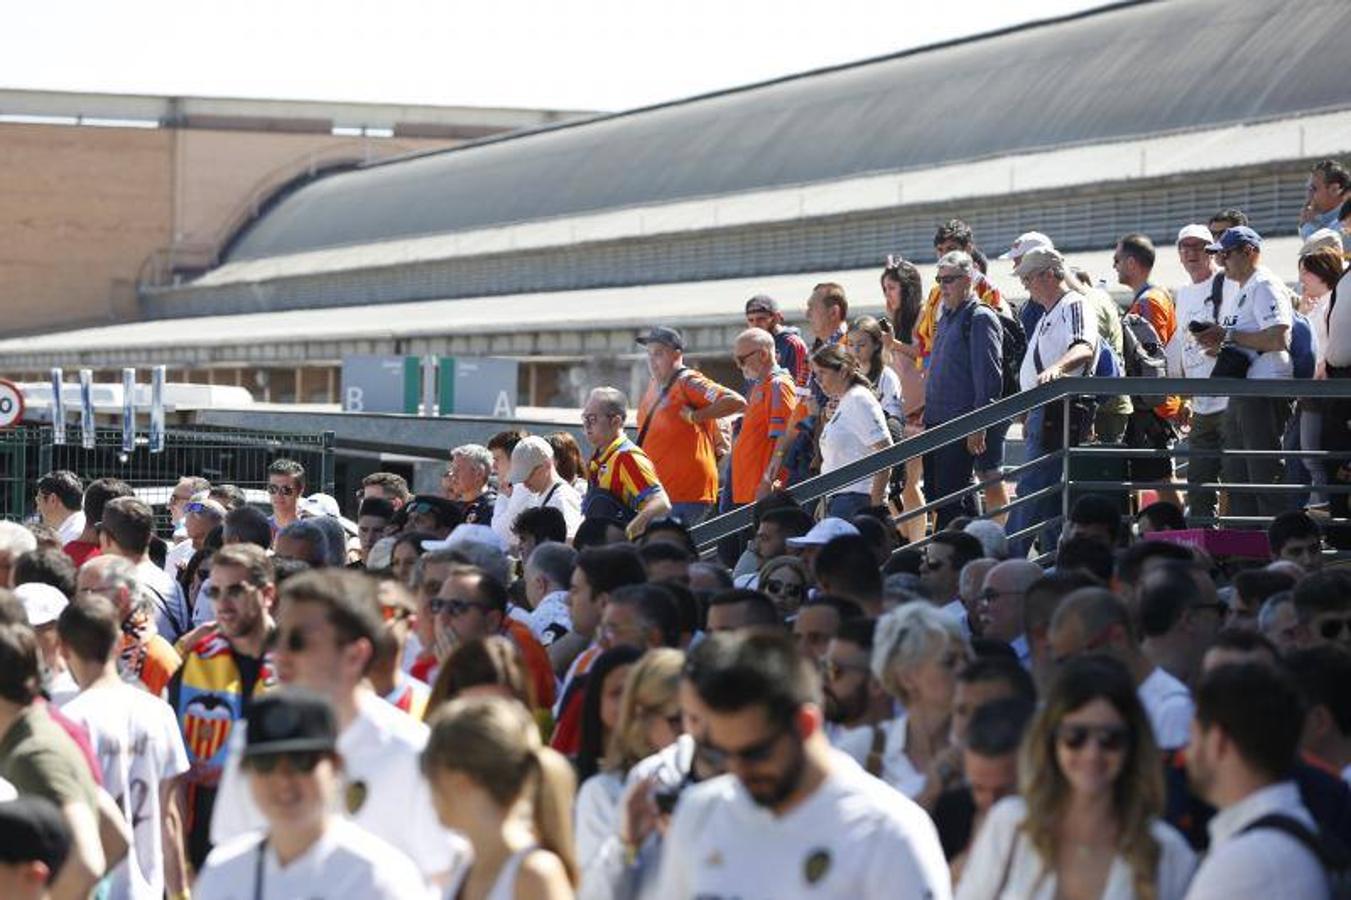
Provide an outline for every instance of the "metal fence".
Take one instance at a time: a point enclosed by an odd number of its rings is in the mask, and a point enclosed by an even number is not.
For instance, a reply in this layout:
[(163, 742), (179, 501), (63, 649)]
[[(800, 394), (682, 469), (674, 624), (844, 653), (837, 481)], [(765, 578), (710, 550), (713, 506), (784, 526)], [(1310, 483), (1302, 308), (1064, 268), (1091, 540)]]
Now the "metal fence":
[(94, 448), (84, 448), (77, 429), (69, 429), (67, 444), (55, 444), (52, 428), (28, 426), (0, 432), (0, 517), (19, 520), (34, 512), (33, 490), (37, 477), (50, 470), (67, 469), (76, 473), (86, 482), (103, 477), (121, 478), (155, 509), (160, 526), (167, 525), (167, 505), (174, 485), (181, 476), (201, 476), (214, 483), (233, 483), (247, 492), (266, 489), (268, 465), (276, 458), (292, 458), (305, 467), (312, 490), (334, 493), (334, 434), (330, 431), (283, 433), (234, 428), (176, 427), (166, 428), (164, 452), (151, 453), (142, 436), (132, 453), (123, 452), (121, 428), (98, 428)]

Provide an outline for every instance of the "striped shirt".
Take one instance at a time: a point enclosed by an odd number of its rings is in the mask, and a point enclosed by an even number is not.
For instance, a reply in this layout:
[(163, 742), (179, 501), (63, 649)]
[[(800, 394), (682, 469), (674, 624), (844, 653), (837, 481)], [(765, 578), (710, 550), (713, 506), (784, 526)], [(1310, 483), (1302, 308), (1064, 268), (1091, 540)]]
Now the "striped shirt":
[(651, 460), (637, 445), (621, 432), (611, 444), (593, 454), (588, 464), (588, 482), (591, 487), (608, 491), (636, 513), (641, 509), (652, 496), (663, 489)]

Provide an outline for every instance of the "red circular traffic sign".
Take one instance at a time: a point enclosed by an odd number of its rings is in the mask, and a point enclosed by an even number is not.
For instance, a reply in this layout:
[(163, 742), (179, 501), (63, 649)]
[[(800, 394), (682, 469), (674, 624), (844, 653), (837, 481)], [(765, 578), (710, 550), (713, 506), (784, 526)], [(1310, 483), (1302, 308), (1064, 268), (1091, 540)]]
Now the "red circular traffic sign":
[(18, 424), (22, 421), (25, 409), (23, 393), (16, 384), (9, 381), (0, 379), (0, 428), (10, 427)]

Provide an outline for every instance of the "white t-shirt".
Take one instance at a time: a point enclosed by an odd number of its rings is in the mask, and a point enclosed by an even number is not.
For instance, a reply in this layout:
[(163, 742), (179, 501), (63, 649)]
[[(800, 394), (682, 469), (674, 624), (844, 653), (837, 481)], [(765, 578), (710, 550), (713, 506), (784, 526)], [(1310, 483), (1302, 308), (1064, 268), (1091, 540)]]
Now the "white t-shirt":
[(904, 412), (901, 383), (898, 374), (889, 366), (884, 365), (876, 385), (880, 404), (884, 412), (897, 418), (904, 418)]
[[(194, 900), (310, 900), (397, 900), (429, 898), (433, 896), (408, 858), (380, 838), (341, 818), (333, 817), (321, 838), (310, 848), (283, 868), (272, 846), (263, 850), (263, 866), (259, 872), (258, 859), (261, 834), (254, 831), (213, 849), (193, 889)], [(257, 882), (261, 875), (261, 892)]]
[[(1088, 321), (1082, 295), (1070, 290), (1040, 318), (1030, 339), (1020, 369), (1020, 386), (1024, 391), (1036, 387), (1038, 373), (1061, 359), (1075, 343), (1082, 343), (1094, 350), (1094, 355), (1080, 371), (1064, 373), (1079, 376), (1088, 371), (1099, 344), (1096, 321)], [(1040, 369), (1035, 362), (1039, 355), (1041, 362)]]
[(164, 856), (162, 838), (161, 784), (189, 770), (189, 763), (175, 714), (166, 702), (136, 687), (120, 682), (97, 686), (82, 692), (63, 706), (62, 713), (86, 727), (102, 773), (104, 786), (122, 811), (133, 831), (129, 856), (112, 871), (111, 896), (159, 900), (164, 894)]
[(618, 833), (620, 800), (624, 787), (624, 777), (617, 772), (607, 771), (592, 775), (582, 784), (577, 794), (574, 806), (574, 819), (576, 862), (579, 870), (586, 870), (607, 838)]
[(159, 635), (172, 643), (192, 628), (192, 619), (178, 582), (148, 559), (136, 564), (136, 574), (142, 588), (152, 593), (156, 619), (156, 624)]
[(1188, 745), (1190, 734), (1190, 726), (1194, 707), (1189, 690), (1183, 683), (1160, 667), (1156, 667), (1138, 688), (1137, 693), (1153, 728), (1156, 741), (1161, 750), (1173, 750)]
[[(434, 810), (428, 784), (419, 770), (419, 755), (427, 739), (428, 727), (367, 690), (359, 692), (357, 717), (338, 736), (338, 750), (344, 765), (343, 811), (358, 825), (407, 854), (423, 874), (428, 877), (454, 869), (468, 858), (468, 845), (460, 836), (443, 828)], [(251, 798), (246, 777), (238, 768), (247, 729), (242, 721), (231, 732), (230, 751), (222, 774), (211, 824), (211, 839), (219, 845), (246, 832), (266, 828), (266, 822)]]
[(571, 630), (570, 610), (567, 590), (557, 590), (546, 595), (534, 609), (525, 613), (523, 620), (541, 645), (547, 647)]
[(566, 525), (568, 541), (571, 541), (583, 520), (581, 495), (570, 484), (555, 473), (553, 483), (540, 494), (529, 494), (528, 509), (545, 505), (544, 500), (548, 498), (547, 506), (558, 510), (562, 513)]
[(951, 896), (950, 875), (933, 823), (918, 805), (866, 773), (847, 755), (831, 750), (831, 772), (811, 795), (783, 816), (777, 816), (751, 799), (736, 776), (724, 775), (689, 788), (680, 799), (667, 834), (656, 895), (663, 900), (687, 900), (691, 898), (892, 898), (896, 900), (945, 900)]
[(495, 501), (491, 526), (509, 550), (514, 550), (518, 543), (512, 528), (519, 513), (532, 504), (534, 496), (528, 489), (518, 485), (512, 491), (510, 496), (500, 490)]
[[(873, 452), (872, 447), (880, 442), (890, 442), (890, 434), (887, 428), (882, 408), (869, 389), (861, 385), (853, 385), (839, 399), (834, 414), (827, 419), (821, 431), (820, 446), (822, 461), (821, 470), (822, 474), (836, 470)], [(871, 493), (872, 478), (866, 478), (839, 489), (836, 493)]]
[[(1206, 353), (1186, 326), (1193, 321), (1210, 323), (1217, 321), (1210, 299), (1212, 280), (1208, 278), (1201, 282), (1175, 287), (1174, 294), (1178, 326), (1165, 348), (1168, 375), (1175, 377), (1209, 378), (1217, 358)], [(1192, 410), (1198, 414), (1211, 414), (1222, 412), (1227, 406), (1227, 397), (1197, 396), (1192, 399)], [(1231, 307), (1238, 291), (1238, 284), (1231, 279), (1225, 278), (1222, 286), (1220, 314), (1222, 320), (1226, 305)]]
[[(1276, 325), (1283, 325), (1290, 329), (1293, 323), (1293, 311), (1288, 291), (1278, 278), (1260, 266), (1238, 291), (1232, 301), (1222, 306), (1221, 313), (1225, 327), (1232, 327), (1238, 332), (1257, 332)], [(1253, 361), (1246, 377), (1287, 379), (1293, 376), (1290, 354), (1286, 350), (1262, 352), (1238, 348)]]

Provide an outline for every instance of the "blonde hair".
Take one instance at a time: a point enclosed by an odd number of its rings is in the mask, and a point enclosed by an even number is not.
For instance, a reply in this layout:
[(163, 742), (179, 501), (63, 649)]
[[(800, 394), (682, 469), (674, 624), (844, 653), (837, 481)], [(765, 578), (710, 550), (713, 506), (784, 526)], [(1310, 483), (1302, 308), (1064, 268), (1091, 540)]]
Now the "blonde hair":
[(635, 764), (661, 748), (651, 746), (646, 737), (646, 720), (649, 715), (660, 712), (676, 702), (684, 658), (683, 652), (669, 648), (657, 648), (646, 652), (631, 668), (626, 677), (617, 723), (610, 738), (604, 763), (605, 769), (624, 773)]
[(524, 796), (529, 802), (538, 846), (556, 855), (562, 863), (574, 888), (579, 881), (574, 852), (571, 808), (576, 782), (570, 763), (555, 751), (542, 745), (535, 721), (521, 702), (495, 697), (473, 697), (454, 700), (441, 707), (431, 718), (429, 738), (421, 758), (423, 773), (429, 777), (437, 769), (461, 772), (471, 778), (499, 805), (507, 810)]
[(1154, 740), (1152, 727), (1139, 700), (1133, 681), (1122, 663), (1100, 654), (1071, 659), (1057, 675), (1044, 705), (1034, 719), (1024, 739), (1020, 755), (1020, 790), (1027, 804), (1027, 815), (1021, 827), (1042, 859), (1044, 878), (1054, 867), (1059, 839), (1058, 828), (1067, 806), (1071, 788), (1060, 768), (1056, 753), (1057, 731), (1065, 716), (1100, 698), (1110, 704), (1122, 718), (1129, 732), (1122, 768), (1113, 787), (1113, 812), (1118, 832), (1116, 850), (1131, 868), (1135, 895), (1140, 900), (1157, 900), (1156, 878), (1161, 850), (1151, 831), (1152, 823), (1164, 809), (1164, 785), (1159, 750)]
[(900, 677), (906, 669), (922, 663), (950, 643), (965, 647), (967, 643), (956, 620), (927, 602), (916, 601), (904, 604), (882, 616), (878, 621), (874, 639), (871, 661), (872, 672), (886, 691), (904, 703), (911, 702)]

